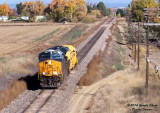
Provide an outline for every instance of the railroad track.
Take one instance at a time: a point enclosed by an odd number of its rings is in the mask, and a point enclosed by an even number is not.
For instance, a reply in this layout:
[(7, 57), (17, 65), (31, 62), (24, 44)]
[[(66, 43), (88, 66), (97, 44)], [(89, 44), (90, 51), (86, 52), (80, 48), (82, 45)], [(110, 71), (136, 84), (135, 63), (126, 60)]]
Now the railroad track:
[(102, 27), (97, 33), (97, 34), (93, 36), (93, 38), (89, 41), (88, 42), (88, 43), (78, 52), (77, 57), (80, 64), (81, 62), (85, 57), (87, 54), (92, 48), (97, 41), (101, 36), (105, 30), (106, 28), (107, 27)]
[[(34, 113), (38, 113), (49, 100), (54, 92), (55, 92), (55, 89), (50, 90), (46, 90), (44, 89), (42, 90), (41, 90), (37, 96), (25, 107), (21, 113), (25, 113), (29, 112)], [(90, 51), (97, 41), (99, 39), (106, 29), (106, 27), (102, 27), (87, 43), (87, 45), (86, 43), (80, 51), (79, 51), (77, 55), (79, 63), (83, 62), (82, 61), (85, 57), (89, 51)], [(114, 18), (112, 18), (106, 22), (108, 23), (109, 25), (112, 22)]]
[[(88, 41), (86, 45), (84, 45), (82, 49), (77, 53), (78, 62), (81, 63), (81, 62), (85, 57), (89, 51), (90, 51), (97, 41), (98, 39), (99, 41), (99, 39), (106, 29), (106, 27), (102, 27), (92, 38), (92, 39)], [(114, 19), (115, 18), (113, 18), (109, 19), (106, 23), (106, 24), (110, 24)]]
[(43, 90), (45, 89), (41, 90), (37, 96), (27, 105), (21, 113), (25, 113), (29, 112), (34, 113), (38, 113), (48, 101), (51, 97), (52, 95), (55, 91), (55, 89), (49, 90)]

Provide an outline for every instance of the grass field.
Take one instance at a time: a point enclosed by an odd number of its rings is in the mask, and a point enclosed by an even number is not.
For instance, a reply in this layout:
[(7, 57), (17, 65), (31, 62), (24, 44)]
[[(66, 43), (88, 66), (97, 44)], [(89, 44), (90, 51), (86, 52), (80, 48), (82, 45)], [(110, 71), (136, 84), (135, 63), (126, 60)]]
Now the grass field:
[[(65, 32), (67, 31), (66, 29), (70, 30), (74, 25), (65, 25), (59, 24), (61, 25), (56, 25), (52, 24), (52, 25), (32, 26), (1, 26), (0, 29), (0, 55), (4, 55), (19, 51), (20, 50), (26, 50), (32, 48), (30, 47), (34, 47), (35, 43), (38, 43), (38, 41), (42, 41), (47, 38), (50, 37), (52, 37), (57, 34), (55, 33), (59, 33), (58, 31), (64, 31), (60, 33), (67, 33)], [(57, 36), (53, 37), (56, 38), (56, 37)]]

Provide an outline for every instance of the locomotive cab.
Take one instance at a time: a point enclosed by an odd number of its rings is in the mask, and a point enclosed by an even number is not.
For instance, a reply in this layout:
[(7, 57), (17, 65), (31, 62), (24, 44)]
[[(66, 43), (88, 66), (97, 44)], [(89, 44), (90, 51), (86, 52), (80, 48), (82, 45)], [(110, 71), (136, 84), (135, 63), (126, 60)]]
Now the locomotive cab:
[(51, 49), (50, 49), (46, 50), (46, 51), (39, 54), (39, 79), (41, 83), (41, 86), (44, 87), (48, 86), (51, 87), (57, 87), (57, 83), (61, 82), (63, 80), (64, 76), (64, 74), (68, 72), (68, 69), (65, 67), (69, 67), (69, 61), (67, 61), (67, 60), (64, 53), (63, 52)]

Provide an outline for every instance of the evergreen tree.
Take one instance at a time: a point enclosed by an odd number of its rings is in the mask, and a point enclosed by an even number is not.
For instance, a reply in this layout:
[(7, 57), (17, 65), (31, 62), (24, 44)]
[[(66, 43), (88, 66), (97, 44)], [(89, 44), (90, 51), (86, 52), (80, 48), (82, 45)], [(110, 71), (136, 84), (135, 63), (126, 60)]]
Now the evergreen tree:
[(120, 14), (122, 18), (124, 15), (124, 13), (122, 9), (118, 9), (116, 13), (116, 15)]
[(18, 15), (21, 15), (22, 11), (24, 7), (21, 1), (19, 4), (16, 4), (17, 11)]
[(103, 2), (99, 2), (97, 6), (97, 8), (102, 12), (100, 13), (104, 16), (107, 16), (107, 11), (106, 7)]

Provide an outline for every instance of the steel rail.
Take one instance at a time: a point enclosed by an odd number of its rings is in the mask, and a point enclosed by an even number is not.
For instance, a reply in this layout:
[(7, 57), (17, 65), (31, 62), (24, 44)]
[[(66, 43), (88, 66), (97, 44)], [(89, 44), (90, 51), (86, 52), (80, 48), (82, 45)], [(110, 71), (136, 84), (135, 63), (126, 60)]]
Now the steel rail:
[(37, 98), (38, 100), (39, 95), (41, 95), (44, 91), (45, 90), (41, 90), (37, 96), (27, 105), (21, 113), (25, 113), (27, 109), (29, 109), (31, 105), (31, 103), (32, 105)]

